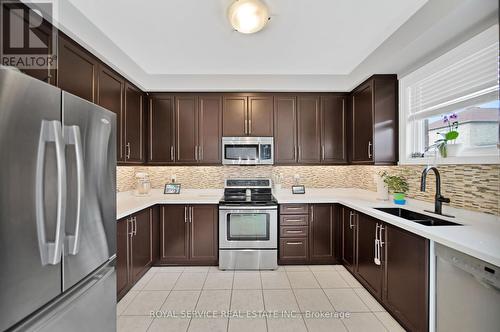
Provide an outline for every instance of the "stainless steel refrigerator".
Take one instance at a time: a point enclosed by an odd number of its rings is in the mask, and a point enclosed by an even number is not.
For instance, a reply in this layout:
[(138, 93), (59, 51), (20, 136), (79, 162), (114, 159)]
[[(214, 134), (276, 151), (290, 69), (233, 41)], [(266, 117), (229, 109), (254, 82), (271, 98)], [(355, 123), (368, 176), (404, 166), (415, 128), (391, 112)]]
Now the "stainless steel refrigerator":
[(116, 252), (116, 121), (114, 113), (14, 70), (0, 67), (0, 331), (116, 331), (116, 292), (114, 263)]

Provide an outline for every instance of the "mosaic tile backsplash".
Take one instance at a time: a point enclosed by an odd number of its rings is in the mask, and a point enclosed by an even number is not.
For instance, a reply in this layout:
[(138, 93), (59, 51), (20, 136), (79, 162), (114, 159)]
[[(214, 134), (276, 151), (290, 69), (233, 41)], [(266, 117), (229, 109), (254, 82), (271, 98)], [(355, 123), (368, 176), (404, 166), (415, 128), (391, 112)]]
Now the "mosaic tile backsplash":
[[(408, 197), (430, 202), (434, 201), (435, 184), (433, 172), (428, 175), (427, 192), (420, 192), (420, 177), (424, 166), (223, 166), (191, 167), (169, 166), (164, 167), (156, 166), (147, 167), (143, 166), (138, 167), (125, 166), (117, 168), (117, 185), (118, 191), (125, 191), (132, 190), (135, 185), (135, 172), (147, 172), (150, 176), (153, 188), (163, 188), (164, 184), (170, 181), (172, 175), (176, 175), (176, 182), (181, 183), (183, 188), (201, 189), (206, 188), (223, 188), (224, 179), (235, 177), (273, 177), (281, 173), (283, 180), (281, 186), (285, 188), (290, 187), (294, 182), (294, 175), (299, 175), (301, 184), (313, 188), (358, 188), (376, 191), (374, 175), (384, 171), (393, 174), (405, 175), (409, 183), (410, 189)], [(451, 206), (500, 216), (500, 165), (443, 165), (439, 167), (442, 179), (442, 191), (444, 196), (451, 198)]]

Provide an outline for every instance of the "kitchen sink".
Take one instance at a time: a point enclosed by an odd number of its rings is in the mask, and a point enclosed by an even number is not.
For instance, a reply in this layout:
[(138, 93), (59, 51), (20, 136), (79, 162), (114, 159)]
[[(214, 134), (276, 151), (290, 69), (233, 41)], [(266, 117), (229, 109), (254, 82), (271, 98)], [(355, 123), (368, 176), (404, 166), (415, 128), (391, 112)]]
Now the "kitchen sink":
[(404, 209), (400, 208), (375, 208), (375, 209), (404, 219), (409, 220), (416, 223), (427, 226), (464, 226), (461, 224), (452, 222), (430, 216), (409, 210)]

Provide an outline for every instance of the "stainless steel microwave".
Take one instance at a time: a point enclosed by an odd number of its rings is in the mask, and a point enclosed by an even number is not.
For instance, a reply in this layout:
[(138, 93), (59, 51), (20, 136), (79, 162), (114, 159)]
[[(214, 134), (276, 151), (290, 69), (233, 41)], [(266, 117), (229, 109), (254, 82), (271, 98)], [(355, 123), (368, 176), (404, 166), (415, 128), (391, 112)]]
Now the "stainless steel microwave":
[(222, 137), (222, 148), (223, 164), (228, 165), (272, 165), (274, 161), (274, 150), (273, 137)]

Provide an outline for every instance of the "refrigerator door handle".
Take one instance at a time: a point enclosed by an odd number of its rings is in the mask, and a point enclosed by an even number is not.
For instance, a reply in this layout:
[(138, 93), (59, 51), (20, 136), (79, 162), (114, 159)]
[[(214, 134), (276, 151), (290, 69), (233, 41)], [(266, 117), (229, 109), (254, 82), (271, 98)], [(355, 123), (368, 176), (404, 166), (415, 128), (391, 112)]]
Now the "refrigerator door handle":
[[(42, 120), (37, 154), (35, 194), (36, 198), (36, 221), (38, 242), (41, 261), (42, 265), (56, 265), (60, 263), (62, 252), (62, 244), (65, 232), (65, 226), (63, 220), (66, 213), (66, 173), (65, 152), (64, 143), (62, 135), (62, 127), (61, 122)], [(57, 205), (56, 224), (54, 241), (48, 241), (45, 232), (45, 217), (44, 194), (44, 164), (46, 149), (46, 143), (51, 142), (55, 143), (57, 172)]]
[(75, 125), (64, 127), (65, 145), (75, 145), (76, 168), (77, 178), (77, 197), (76, 212), (75, 229), (74, 234), (66, 234), (65, 239), (65, 244), (67, 247), (67, 252), (71, 255), (77, 255), (79, 250), (81, 222), (82, 206), (84, 194), (84, 172), (83, 149), (80, 128)]

